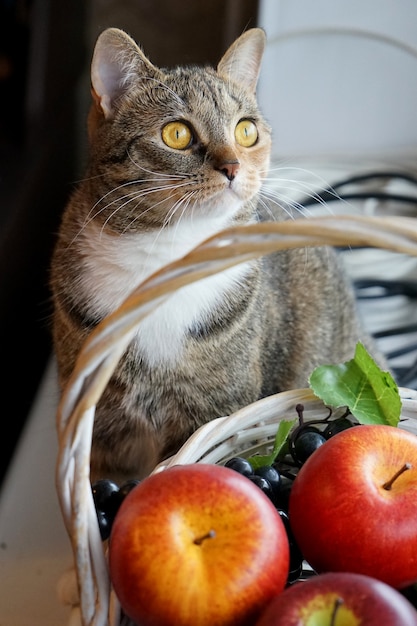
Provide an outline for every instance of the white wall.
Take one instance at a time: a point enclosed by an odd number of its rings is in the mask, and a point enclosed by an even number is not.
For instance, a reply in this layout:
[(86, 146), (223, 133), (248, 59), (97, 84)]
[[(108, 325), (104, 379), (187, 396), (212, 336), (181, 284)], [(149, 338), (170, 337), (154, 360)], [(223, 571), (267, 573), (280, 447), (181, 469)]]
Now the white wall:
[(261, 0), (259, 23), (266, 30), (268, 41), (258, 92), (263, 110), (274, 129), (274, 156), (303, 157), (326, 155), (366, 155), (417, 154), (417, 0)]

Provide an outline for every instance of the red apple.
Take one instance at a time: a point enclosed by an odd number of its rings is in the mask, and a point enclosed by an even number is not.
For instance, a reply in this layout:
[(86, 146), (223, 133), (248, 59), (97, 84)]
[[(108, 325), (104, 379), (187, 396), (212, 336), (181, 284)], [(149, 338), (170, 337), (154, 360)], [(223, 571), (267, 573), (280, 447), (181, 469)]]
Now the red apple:
[(334, 573), (330, 572), (314, 576), (308, 580), (295, 583), (269, 602), (255, 626), (417, 626), (417, 612), (409, 601), (398, 591), (380, 580), (360, 574), (342, 572)]
[(115, 518), (109, 542), (109, 568), (112, 584), (122, 607), (129, 617), (142, 626), (221, 626), (253, 624), (266, 602), (285, 588), (289, 567), (289, 546), (285, 528), (276, 509), (265, 494), (245, 477), (233, 470), (219, 465), (193, 464), (173, 467), (144, 479), (124, 500)]
[(394, 426), (376, 425), (360, 425), (340, 432), (315, 451), (301, 468), (292, 487), (289, 505), (289, 515), (292, 531), (304, 557), (316, 572), (347, 571), (360, 573), (375, 577), (399, 589), (417, 581), (417, 436)]

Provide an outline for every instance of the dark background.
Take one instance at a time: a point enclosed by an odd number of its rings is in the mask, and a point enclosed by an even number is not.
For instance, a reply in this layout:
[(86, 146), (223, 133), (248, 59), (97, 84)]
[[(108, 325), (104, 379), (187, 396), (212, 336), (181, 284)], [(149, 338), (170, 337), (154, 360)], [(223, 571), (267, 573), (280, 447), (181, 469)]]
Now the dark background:
[(123, 28), (137, 40), (155, 64), (170, 66), (180, 63), (216, 63), (229, 44), (246, 28), (256, 26), (258, 3), (254, 0), (211, 0), (205, 3), (192, 0), (98, 0), (92, 1), (76, 0), (66, 3), (61, 0), (0, 0), (0, 342), (2, 369), (2, 429), (0, 459), (0, 482), (4, 476), (51, 353), (50, 318), (51, 311), (48, 278), (49, 261), (61, 213), (78, 177), (82, 174), (85, 155), (85, 122), (89, 101), (89, 65), (96, 36), (108, 25)]

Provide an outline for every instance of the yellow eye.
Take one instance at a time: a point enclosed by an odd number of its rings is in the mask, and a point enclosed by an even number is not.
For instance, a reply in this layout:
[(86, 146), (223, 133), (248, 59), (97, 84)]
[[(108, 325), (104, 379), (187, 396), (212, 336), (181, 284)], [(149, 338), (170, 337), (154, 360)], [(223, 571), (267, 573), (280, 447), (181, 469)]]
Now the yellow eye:
[(183, 150), (189, 147), (192, 141), (193, 137), (191, 130), (187, 125), (178, 121), (170, 122), (163, 127), (162, 132), (162, 139), (167, 146), (174, 149)]
[(237, 125), (235, 129), (235, 138), (238, 144), (244, 147), (249, 147), (253, 146), (256, 142), (258, 138), (258, 133), (256, 125), (251, 121), (247, 119), (242, 119)]

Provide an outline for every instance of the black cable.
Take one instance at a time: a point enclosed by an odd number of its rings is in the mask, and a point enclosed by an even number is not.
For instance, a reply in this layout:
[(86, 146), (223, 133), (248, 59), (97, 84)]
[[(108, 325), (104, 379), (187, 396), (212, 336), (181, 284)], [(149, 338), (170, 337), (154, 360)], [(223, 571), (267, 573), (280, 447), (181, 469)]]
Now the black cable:
[(372, 334), (375, 339), (379, 339), (399, 335), (409, 334), (417, 332), (417, 323), (413, 324), (386, 330), (373, 332)]
[(384, 201), (390, 201), (406, 203), (417, 204), (417, 197), (407, 195), (376, 191), (374, 192), (361, 192), (341, 194), (336, 192), (337, 189), (350, 185), (366, 182), (379, 179), (397, 179), (408, 182), (417, 186), (417, 177), (410, 174), (402, 172), (383, 171), (381, 172), (373, 172), (352, 176), (345, 179), (341, 180), (326, 188), (321, 192), (317, 192), (312, 196), (306, 197), (300, 204), (307, 207), (313, 204), (320, 204), (324, 202), (331, 202), (343, 200), (363, 200), (374, 199)]
[(400, 203), (417, 204), (417, 196), (412, 196), (382, 192), (354, 192), (341, 195), (330, 191), (324, 190), (324, 191), (313, 195), (300, 202), (302, 207), (307, 207), (313, 204), (319, 204), (340, 201), (363, 200), (375, 199), (386, 202), (389, 201)]
[[(417, 299), (417, 281), (409, 280), (394, 280), (372, 279), (356, 279), (353, 284), (359, 299), (373, 299), (403, 295), (411, 299)], [(370, 293), (360, 294), (361, 290), (366, 292), (372, 289), (379, 289), (379, 293)]]
[(337, 188), (351, 184), (355, 184), (371, 180), (378, 179), (397, 179), (401, 180), (417, 185), (417, 177), (410, 174), (401, 172), (385, 171), (379, 172), (373, 172), (365, 174), (355, 175), (343, 180), (336, 183), (326, 189), (326, 191), (330, 191)]

